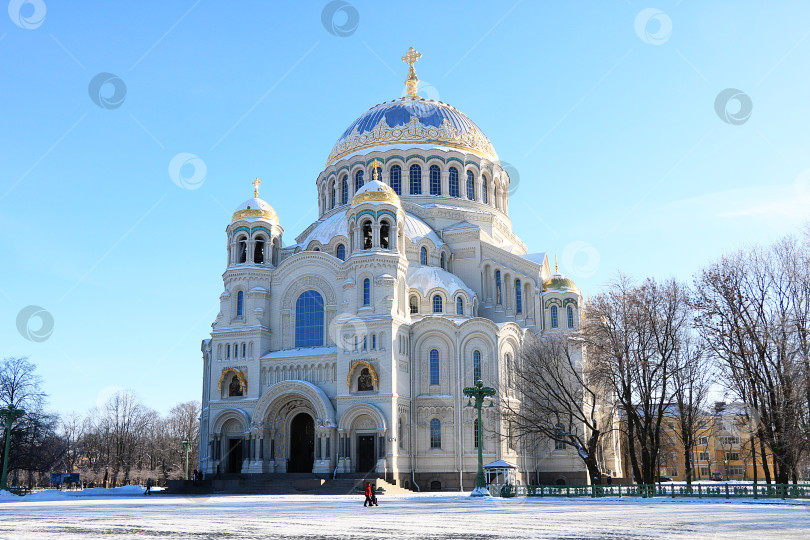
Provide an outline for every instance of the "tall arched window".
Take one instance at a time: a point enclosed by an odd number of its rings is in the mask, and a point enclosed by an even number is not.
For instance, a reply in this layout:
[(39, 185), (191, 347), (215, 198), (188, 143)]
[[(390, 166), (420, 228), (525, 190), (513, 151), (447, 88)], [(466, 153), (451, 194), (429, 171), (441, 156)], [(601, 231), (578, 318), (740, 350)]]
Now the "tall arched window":
[(495, 284), (496, 288), (495, 295), (495, 300), (496, 304), (501, 304), (501, 300), (502, 296), (501, 297), (502, 288), (501, 277), (501, 273), (498, 269), (495, 272)]
[(466, 176), (467, 176), (466, 185), (467, 198), (470, 200), (475, 200), (474, 181), (474, 176), (472, 172), (468, 170)]
[(312, 290), (308, 290), (301, 294), (296, 301), (295, 328), (295, 347), (314, 347), (323, 345), (324, 335), (324, 300), (319, 292)]
[(574, 317), (573, 310), (572, 306), (569, 305), (567, 308), (567, 320), (568, 328), (574, 328)]
[(397, 195), (401, 195), (401, 168), (398, 164), (391, 167), (390, 174), (390, 186), (394, 191)]
[(496, 182), (495, 184), (494, 182), (494, 195), (493, 197), (494, 201), (494, 206), (499, 209), (500, 209), (500, 192), (499, 187)]
[(433, 296), (432, 304), (433, 306), (433, 313), (442, 313), (443, 309), (443, 304), (442, 297), (438, 294), (437, 294)]
[(342, 243), (337, 245), (336, 255), (340, 260), (345, 261), (345, 247)]
[(418, 312), (418, 301), (416, 297), (412, 295), (409, 300), (409, 309), (411, 314), (417, 314)]
[(449, 196), (459, 198), (459, 187), (458, 170), (454, 167), (450, 167), (449, 172)]
[(383, 221), (380, 228), (380, 247), (383, 249), (389, 249), (390, 242), (389, 241), (390, 227), (388, 221)]
[(474, 448), (478, 449), (479, 445), (479, 427), (478, 418), (474, 419)]
[(409, 174), (410, 194), (413, 195), (421, 195), (421, 168), (418, 164), (414, 164), (410, 166)]
[(431, 349), (429, 355), (429, 379), (431, 385), (440, 385), (439, 376), (439, 353), (437, 349)]
[(229, 359), (230, 357), (230, 344), (226, 344), (226, 359)]
[(522, 311), (522, 299), (521, 280), (517, 279), (515, 282), (516, 307), (516, 313), (521, 315)]
[(441, 424), (439, 418), (433, 418), (430, 422), (430, 447), (433, 449), (441, 449)]
[(482, 190), (481, 188), (482, 201), (483, 203), (488, 204), (488, 182), (486, 177), (484, 176), (482, 179)]
[(244, 298), (243, 291), (239, 290), (237, 294), (237, 306), (236, 313), (237, 317), (239, 317), (243, 316)]
[(421, 264), (426, 266), (428, 264), (427, 249), (423, 246), (420, 251), (420, 264)]
[(436, 165), (432, 165), (429, 169), (429, 187), (431, 195), (440, 195), (441, 191), (440, 168)]
[(446, 258), (445, 253), (441, 253), (440, 260), (440, 266), (443, 270), (446, 269)]
[(363, 242), (363, 249), (370, 249), (372, 246), (372, 230), (370, 221), (365, 221), (362, 226)]
[(364, 171), (360, 170), (356, 172), (355, 177), (355, 193), (363, 186), (364, 182)]
[(254, 255), (253, 259), (255, 264), (262, 264), (264, 261), (264, 257), (265, 239), (257, 239), (255, 243), (254, 250)]
[(363, 305), (367, 307), (370, 303), (370, 278), (365, 278), (363, 282)]
[(479, 350), (475, 350), (473, 353), (473, 383), (481, 379), (481, 354)]
[(330, 198), (331, 204), (330, 208), (334, 208), (336, 205), (336, 191), (334, 185), (330, 185)]
[(238, 241), (238, 263), (245, 263), (247, 259), (247, 240), (245, 237), (241, 237)]
[(398, 436), (399, 446), (400, 448), (404, 448), (404, 439), (403, 426), (403, 422), (401, 418), (398, 423)]
[(341, 191), (341, 204), (348, 204), (348, 191), (349, 193), (347, 176), (344, 175), (341, 182), (342, 186)]
[(457, 297), (456, 302), (456, 309), (457, 315), (463, 315), (463, 300), (461, 297)]
[(558, 311), (557, 306), (551, 306), (551, 327), (553, 328), (557, 328), (558, 326)]
[(504, 369), (505, 367), (508, 388), (510, 389), (514, 388), (514, 368), (511, 354), (505, 354)]

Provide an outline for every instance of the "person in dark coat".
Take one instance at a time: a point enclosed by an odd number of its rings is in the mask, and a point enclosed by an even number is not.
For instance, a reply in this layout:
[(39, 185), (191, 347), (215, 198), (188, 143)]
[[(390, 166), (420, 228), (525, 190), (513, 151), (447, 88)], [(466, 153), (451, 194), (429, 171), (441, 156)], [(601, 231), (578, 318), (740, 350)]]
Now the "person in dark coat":
[(152, 482), (151, 478), (148, 478), (146, 484), (146, 490), (144, 494), (146, 495), (150, 495), (151, 493)]
[(364, 507), (368, 506), (370, 507), (374, 505), (374, 492), (370, 482), (366, 482), (365, 486), (364, 491), (365, 496)]
[(371, 486), (372, 490), (372, 501), (374, 505), (374, 506), (378, 506), (378, 503), (376, 493), (376, 485), (373, 485)]

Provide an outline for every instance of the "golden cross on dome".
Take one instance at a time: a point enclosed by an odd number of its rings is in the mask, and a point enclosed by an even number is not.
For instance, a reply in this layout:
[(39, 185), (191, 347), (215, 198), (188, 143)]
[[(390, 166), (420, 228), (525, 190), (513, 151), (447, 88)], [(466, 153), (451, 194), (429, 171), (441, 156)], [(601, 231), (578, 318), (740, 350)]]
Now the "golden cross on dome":
[(252, 183), (254, 187), (254, 198), (258, 198), (258, 189), (261, 182), (257, 177)]
[(417, 97), (417, 88), (419, 80), (415, 73), (413, 64), (421, 58), (422, 54), (417, 51), (411, 46), (406, 54), (406, 55), (401, 58), (403, 62), (407, 63), (409, 66), (409, 71), (408, 76), (405, 82), (406, 83), (407, 93), (408, 97)]
[(559, 273), (558, 270), (557, 256), (555, 254), (555, 273)]
[(382, 167), (382, 162), (375, 158), (370, 164), (372, 168), (372, 179), (375, 181), (379, 180), (378, 175), (379, 175), (378, 168)]

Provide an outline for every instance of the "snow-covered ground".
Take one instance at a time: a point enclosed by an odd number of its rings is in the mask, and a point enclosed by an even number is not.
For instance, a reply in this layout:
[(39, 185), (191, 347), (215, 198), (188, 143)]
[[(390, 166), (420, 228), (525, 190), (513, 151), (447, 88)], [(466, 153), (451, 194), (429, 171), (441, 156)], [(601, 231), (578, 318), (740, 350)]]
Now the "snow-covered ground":
[(380, 496), (380, 507), (363, 508), (361, 496), (252, 495), (184, 496), (157, 495), (143, 496), (141, 488), (129, 487), (116, 490), (94, 490), (85, 494), (44, 492), (22, 498), (0, 494), (0, 538), (64, 539), (69, 538), (108, 538), (121, 535), (127, 538), (292, 538), (323, 539), (358, 538), (391, 540), (409, 538), (429, 539), (564, 538), (659, 538), (672, 537), (701, 538), (810, 538), (810, 501), (771, 501), (677, 500), (525, 498), (507, 499), (476, 499), (449, 493)]

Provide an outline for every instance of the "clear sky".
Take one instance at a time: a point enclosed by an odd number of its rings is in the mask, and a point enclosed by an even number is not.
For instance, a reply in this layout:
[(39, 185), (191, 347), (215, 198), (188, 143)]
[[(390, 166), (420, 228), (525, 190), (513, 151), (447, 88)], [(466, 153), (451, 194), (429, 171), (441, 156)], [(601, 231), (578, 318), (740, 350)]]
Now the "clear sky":
[[(252, 195), (252, 178), (262, 179), (261, 195), (278, 211), (288, 244), (317, 216), (315, 182), (336, 139), (352, 121), (371, 106), (401, 96), (408, 67), (399, 60), (411, 45), (424, 54), (416, 66), (424, 96), (448, 102), (467, 114), (488, 135), (501, 159), (514, 167), (510, 218), (530, 251), (559, 255), (560, 268), (587, 293), (597, 294), (619, 269), (638, 277), (690, 279), (699, 268), (721, 254), (752, 243), (767, 242), (800, 228), (810, 209), (809, 4), (805, 2), (614, 1), (568, 2), (326, 2), (212, 1), (72, 2), (12, 0), (0, 19), (0, 348), (2, 355), (29, 355), (38, 365), (54, 410), (83, 412), (119, 388), (130, 388), (162, 413), (179, 401), (201, 398), (201, 343), (216, 315), (225, 261), (225, 228), (235, 207)], [(169, 175), (172, 160), (180, 172)]]

